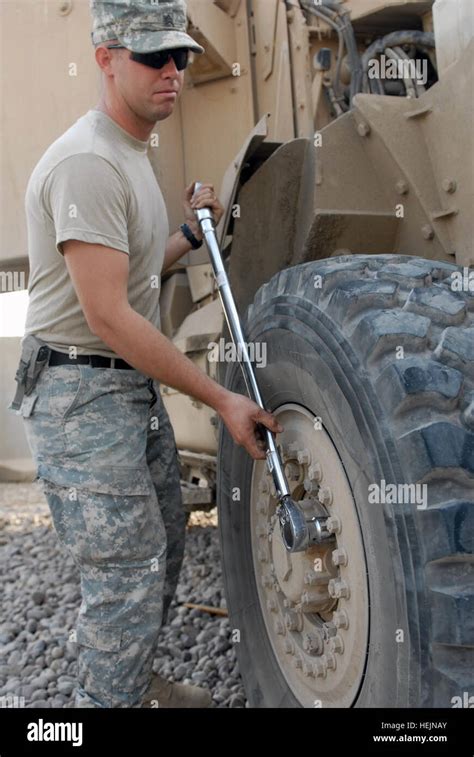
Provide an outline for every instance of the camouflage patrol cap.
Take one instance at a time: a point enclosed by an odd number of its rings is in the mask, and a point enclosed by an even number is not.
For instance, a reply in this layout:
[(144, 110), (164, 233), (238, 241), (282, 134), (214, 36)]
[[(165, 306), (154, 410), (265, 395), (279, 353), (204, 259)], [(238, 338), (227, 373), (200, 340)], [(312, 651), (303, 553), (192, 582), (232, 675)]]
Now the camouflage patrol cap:
[(199, 54), (204, 53), (204, 48), (197, 43), (186, 32), (187, 25), (186, 4), (184, 0), (90, 0), (93, 23), (91, 36), (94, 45), (99, 43), (117, 39), (120, 43), (133, 52), (142, 53), (185, 47)]

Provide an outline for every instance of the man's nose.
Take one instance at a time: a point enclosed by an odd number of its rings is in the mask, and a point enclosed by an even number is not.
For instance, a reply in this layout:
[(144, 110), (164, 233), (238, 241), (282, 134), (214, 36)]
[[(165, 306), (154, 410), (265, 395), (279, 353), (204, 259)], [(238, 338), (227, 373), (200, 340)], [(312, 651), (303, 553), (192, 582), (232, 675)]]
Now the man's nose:
[(162, 73), (168, 76), (172, 75), (173, 76), (179, 76), (179, 71), (174, 60), (172, 56), (171, 55), (168, 61), (165, 65), (162, 70)]

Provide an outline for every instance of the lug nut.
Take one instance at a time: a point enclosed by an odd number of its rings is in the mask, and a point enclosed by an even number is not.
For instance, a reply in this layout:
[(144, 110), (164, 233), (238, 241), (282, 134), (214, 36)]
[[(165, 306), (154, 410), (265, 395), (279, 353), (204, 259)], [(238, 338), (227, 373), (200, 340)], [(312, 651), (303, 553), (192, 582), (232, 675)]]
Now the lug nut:
[(306, 477), (304, 480), (304, 487), (305, 491), (309, 494), (316, 494), (316, 491), (317, 493), (319, 487), (317, 482), (310, 479)]
[(337, 653), (342, 654), (344, 650), (344, 643), (342, 638), (339, 634), (330, 639), (329, 644), (329, 648), (333, 653)]
[(286, 654), (288, 654), (293, 655), (295, 651), (295, 647), (293, 642), (289, 639), (285, 639), (284, 642), (284, 650)]
[(310, 655), (319, 655), (323, 653), (324, 647), (324, 642), (321, 633), (305, 633), (303, 637), (303, 648), (306, 653)]
[(265, 574), (261, 577), (261, 582), (264, 588), (265, 588), (269, 589), (273, 587), (273, 580), (269, 575)]
[(322, 469), (320, 463), (313, 463), (308, 469), (308, 477), (309, 479), (318, 483), (322, 480)]
[(287, 611), (284, 616), (285, 624), (286, 628), (290, 631), (299, 631), (302, 625), (302, 619), (299, 614), (292, 611)]
[(319, 677), (325, 678), (327, 674), (327, 664), (324, 657), (323, 658), (315, 660), (313, 664), (315, 675)]
[(302, 660), (300, 655), (295, 655), (295, 657), (294, 664), (297, 669), (301, 669), (302, 667)]
[(335, 566), (346, 566), (348, 562), (348, 556), (346, 551), (342, 546), (332, 552), (332, 561)]
[(310, 453), (308, 449), (305, 448), (298, 451), (297, 456), (298, 463), (300, 463), (300, 465), (309, 465), (311, 461), (311, 457)]
[(332, 638), (337, 635), (337, 629), (334, 624), (330, 622), (326, 622), (323, 626), (322, 632), (325, 640), (328, 641)]
[(346, 611), (343, 608), (342, 610), (338, 610), (333, 613), (332, 621), (337, 628), (347, 629), (349, 626), (349, 617)]
[(350, 595), (350, 591), (348, 583), (343, 579), (341, 579), (338, 584), (336, 591), (337, 598), (344, 598), (348, 599)]
[(314, 677), (314, 672), (312, 663), (306, 661), (303, 664), (303, 666), (302, 670), (305, 677)]
[(336, 668), (337, 663), (335, 655), (330, 651), (328, 651), (324, 656), (326, 660), (327, 668), (331, 670), (335, 670)]
[(342, 524), (341, 520), (338, 516), (334, 515), (328, 518), (326, 522), (326, 527), (329, 533), (334, 534), (332, 533), (340, 534), (342, 530)]
[(275, 621), (274, 628), (277, 634), (280, 635), (284, 635), (285, 633), (285, 629), (283, 624), (281, 620), (279, 619)]
[(266, 602), (267, 609), (271, 612), (276, 612), (277, 610), (277, 604), (274, 598), (268, 598)]
[(345, 580), (341, 579), (331, 579), (328, 584), (328, 591), (331, 597), (339, 599), (342, 598), (349, 598), (350, 594), (349, 586)]
[(331, 505), (333, 500), (332, 492), (330, 488), (325, 486), (319, 488), (318, 498), (321, 503), (326, 506)]

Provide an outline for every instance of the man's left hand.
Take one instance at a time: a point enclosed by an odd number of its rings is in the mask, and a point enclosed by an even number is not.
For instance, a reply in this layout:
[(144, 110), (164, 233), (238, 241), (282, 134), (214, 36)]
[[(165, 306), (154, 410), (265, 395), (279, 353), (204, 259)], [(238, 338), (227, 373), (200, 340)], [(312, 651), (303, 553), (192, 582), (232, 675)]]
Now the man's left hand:
[(198, 221), (195, 214), (195, 210), (205, 207), (210, 208), (213, 214), (214, 222), (216, 227), (224, 213), (224, 208), (215, 194), (213, 183), (203, 183), (199, 190), (193, 198), (195, 182), (194, 181), (186, 187), (183, 205), (185, 221), (191, 229), (196, 238), (202, 239), (202, 232)]

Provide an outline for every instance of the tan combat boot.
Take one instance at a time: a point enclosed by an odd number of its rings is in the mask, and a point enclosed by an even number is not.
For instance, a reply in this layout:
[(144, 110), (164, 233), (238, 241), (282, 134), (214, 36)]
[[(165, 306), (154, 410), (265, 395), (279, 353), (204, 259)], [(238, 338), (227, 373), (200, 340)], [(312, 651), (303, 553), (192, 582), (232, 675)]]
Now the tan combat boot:
[(154, 707), (165, 708), (207, 708), (211, 705), (212, 698), (209, 691), (200, 687), (172, 682), (165, 679), (157, 674), (153, 674), (152, 680), (142, 703), (142, 708), (150, 708)]

